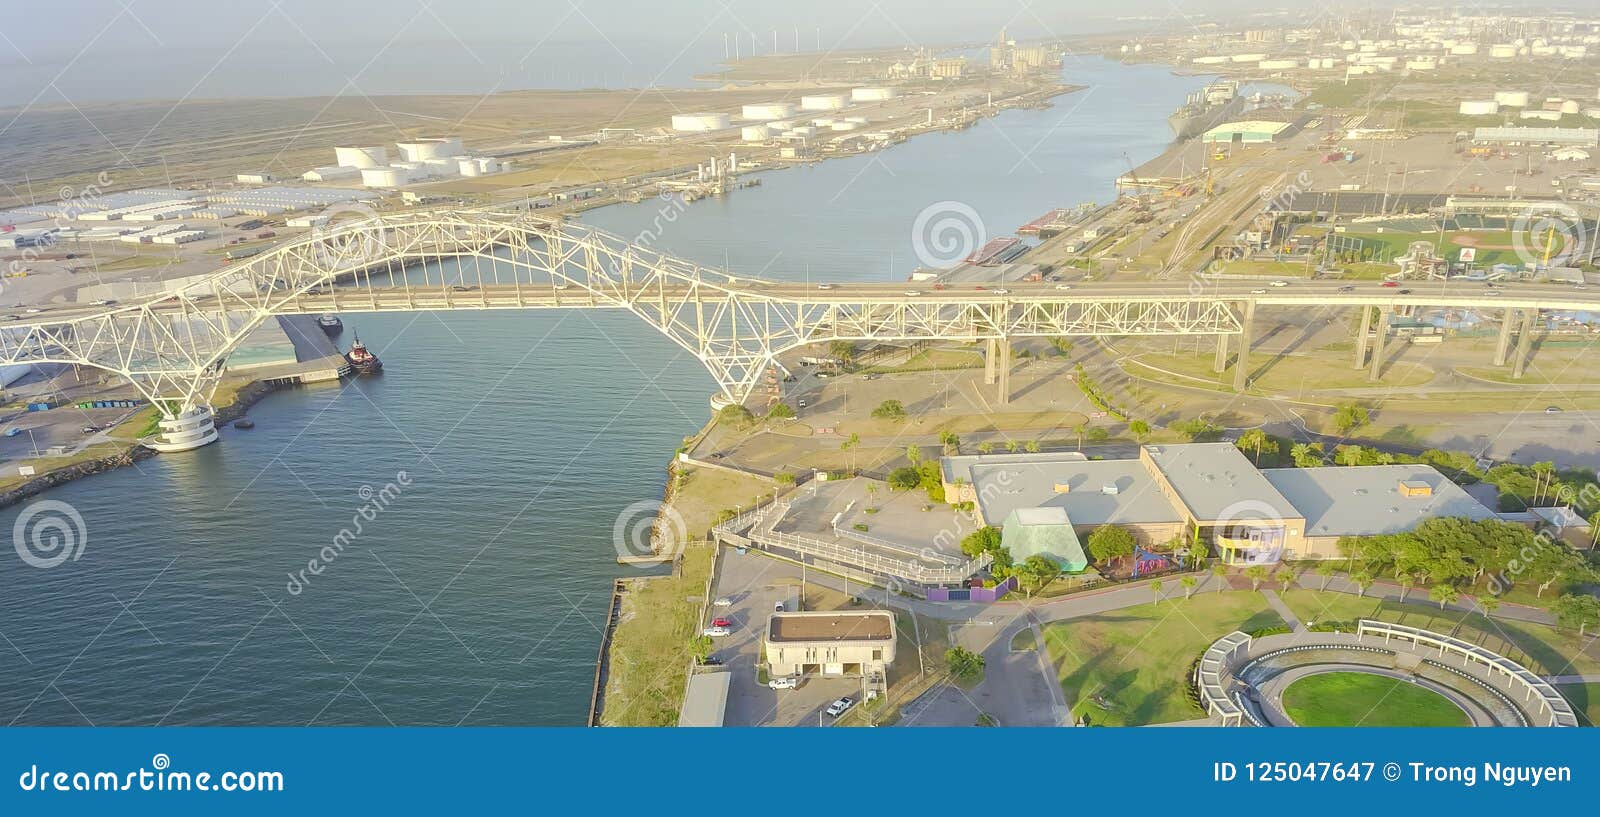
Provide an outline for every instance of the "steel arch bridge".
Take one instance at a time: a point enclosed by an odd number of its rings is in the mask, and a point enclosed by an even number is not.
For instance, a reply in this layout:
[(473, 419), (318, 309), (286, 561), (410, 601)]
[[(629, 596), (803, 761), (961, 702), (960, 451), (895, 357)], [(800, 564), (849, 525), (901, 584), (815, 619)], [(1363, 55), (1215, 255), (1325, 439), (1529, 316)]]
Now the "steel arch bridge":
[(215, 439), (208, 405), (229, 355), (245, 337), (271, 317), (286, 314), (484, 309), (620, 309), (635, 315), (703, 362), (728, 401), (744, 401), (779, 354), (800, 346), (835, 340), (981, 340), (1070, 335), (1234, 334), (1242, 331), (1241, 314), (1230, 299), (1184, 293), (1113, 297), (1050, 292), (1010, 298), (1004, 291), (961, 293), (903, 291), (904, 285), (805, 285), (744, 278), (669, 256), (590, 227), (521, 212), (455, 211), (385, 214), (326, 227), (161, 294), (114, 305), (59, 309), (0, 327), (0, 364), (62, 363), (99, 368), (126, 378), (162, 411), (167, 450), (195, 447)]

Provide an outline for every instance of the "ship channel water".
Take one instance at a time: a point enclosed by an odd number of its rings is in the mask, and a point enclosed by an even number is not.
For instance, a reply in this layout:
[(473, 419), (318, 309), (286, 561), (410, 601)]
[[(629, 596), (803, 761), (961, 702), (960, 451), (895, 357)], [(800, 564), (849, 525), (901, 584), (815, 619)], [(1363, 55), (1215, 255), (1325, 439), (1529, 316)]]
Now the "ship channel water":
[[(345, 342), (353, 330), (386, 361), (382, 376), (272, 394), (251, 409), (254, 431), (225, 430), (221, 445), (149, 460), (52, 489), (37, 499), (65, 502), (81, 514), (88, 536), (80, 558), (49, 570), (0, 558), (0, 724), (165, 724), (574, 725), (583, 723), (612, 578), (634, 571), (615, 564), (614, 529), (625, 508), (661, 497), (670, 453), (708, 418), (712, 380), (693, 358), (626, 314), (563, 311), (346, 316)], [(854, 281), (902, 279), (913, 269), (912, 226), (923, 207), (956, 200), (979, 212), (989, 236), (1000, 236), (1054, 207), (1112, 199), (1114, 177), (1166, 147), (1168, 112), (1207, 78), (1174, 76), (1161, 67), (1068, 58), (1063, 78), (1087, 89), (1058, 98), (1053, 109), (1008, 111), (965, 131), (924, 135), (882, 152), (765, 174), (761, 186), (664, 212), (659, 199), (587, 212), (583, 221), (707, 265), (774, 279)], [(319, 575), (290, 578), (341, 535), (350, 530)], [(0, 512), (0, 529), (11, 529), (25, 503)]]

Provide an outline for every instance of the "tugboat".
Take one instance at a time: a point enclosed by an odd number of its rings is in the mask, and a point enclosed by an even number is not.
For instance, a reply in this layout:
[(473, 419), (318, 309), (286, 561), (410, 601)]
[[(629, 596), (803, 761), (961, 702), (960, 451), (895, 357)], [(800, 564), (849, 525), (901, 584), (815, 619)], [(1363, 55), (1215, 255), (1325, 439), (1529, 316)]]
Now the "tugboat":
[(342, 320), (335, 314), (328, 313), (320, 316), (317, 320), (319, 326), (329, 337), (337, 337), (342, 331), (343, 327)]
[(344, 358), (361, 374), (376, 374), (382, 370), (382, 364), (378, 357), (373, 354), (362, 344), (358, 335), (353, 338), (352, 346)]

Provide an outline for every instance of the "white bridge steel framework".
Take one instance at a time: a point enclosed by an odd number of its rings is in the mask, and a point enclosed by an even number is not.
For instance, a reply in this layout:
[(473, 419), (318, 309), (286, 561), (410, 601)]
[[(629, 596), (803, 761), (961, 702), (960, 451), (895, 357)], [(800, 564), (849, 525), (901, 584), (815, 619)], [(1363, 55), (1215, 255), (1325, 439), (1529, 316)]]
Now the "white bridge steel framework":
[(170, 419), (208, 407), (231, 350), (266, 320), (280, 314), (479, 309), (620, 309), (629, 311), (701, 360), (730, 402), (746, 399), (777, 355), (800, 346), (834, 340), (980, 340), (1073, 335), (1235, 335), (1243, 330), (1235, 304), (1209, 296), (1098, 297), (1057, 293), (1021, 299), (934, 293), (930, 297), (852, 292), (750, 279), (698, 266), (585, 226), (523, 213), (468, 211), (383, 215), (321, 229), (166, 293), (121, 304), (38, 316), (0, 328), (0, 364), (64, 363), (99, 368), (127, 378)]

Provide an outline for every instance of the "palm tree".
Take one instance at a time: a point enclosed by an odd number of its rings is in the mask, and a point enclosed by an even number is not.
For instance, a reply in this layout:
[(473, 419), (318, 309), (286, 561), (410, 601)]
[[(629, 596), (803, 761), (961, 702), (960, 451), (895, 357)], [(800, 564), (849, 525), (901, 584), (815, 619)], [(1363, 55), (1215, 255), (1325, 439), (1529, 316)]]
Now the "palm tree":
[(1334, 574), (1337, 570), (1337, 565), (1331, 561), (1324, 560), (1315, 568), (1316, 572), (1322, 579), (1321, 590), (1326, 591), (1329, 582)]
[(1396, 577), (1401, 587), (1400, 602), (1404, 602), (1408, 591), (1413, 585), (1415, 581), (1415, 576), (1409, 572), (1403, 571), (1397, 571)]
[(977, 451), (981, 454), (987, 455), (993, 451), (994, 447), (993, 443), (986, 441), (978, 444)]
[(1217, 580), (1217, 592), (1220, 593), (1224, 588), (1225, 584), (1224, 580), (1228, 570), (1228, 566), (1224, 563), (1218, 562), (1213, 564), (1211, 569), (1213, 575)]
[(1078, 440), (1077, 447), (1081, 452), (1083, 446), (1084, 438), (1087, 432), (1087, 423), (1081, 423), (1072, 428)]
[(1155, 603), (1159, 603), (1162, 599), (1163, 582), (1159, 579), (1154, 579), (1149, 582), (1149, 587), (1155, 597)]
[(1244, 574), (1251, 580), (1253, 590), (1259, 590), (1260, 583), (1267, 578), (1268, 574), (1266, 568), (1260, 565), (1253, 565), (1246, 568)]
[(1198, 579), (1192, 575), (1187, 575), (1180, 578), (1180, 583), (1184, 589), (1186, 600), (1190, 598), (1193, 590), (1198, 583)]
[(1006, 450), (1010, 453), (1015, 453), (1020, 449), (1020, 444), (1015, 440), (1008, 440), (1005, 444)]
[(1483, 613), (1486, 618), (1490, 618), (1495, 610), (1498, 609), (1501, 603), (1497, 597), (1490, 595), (1487, 595), (1476, 598), (1477, 602)]
[(1030, 453), (1038, 453), (1040, 450), (1039, 442), (1030, 440), (1024, 444), (1024, 450)]
[(1454, 604), (1459, 598), (1459, 592), (1455, 586), (1447, 583), (1439, 583), (1429, 590), (1429, 598), (1438, 602), (1442, 611), (1448, 604)]
[(1351, 572), (1349, 576), (1350, 581), (1356, 585), (1358, 589), (1358, 596), (1363, 597), (1367, 588), (1373, 583), (1373, 578), (1367, 570), (1363, 568)]

